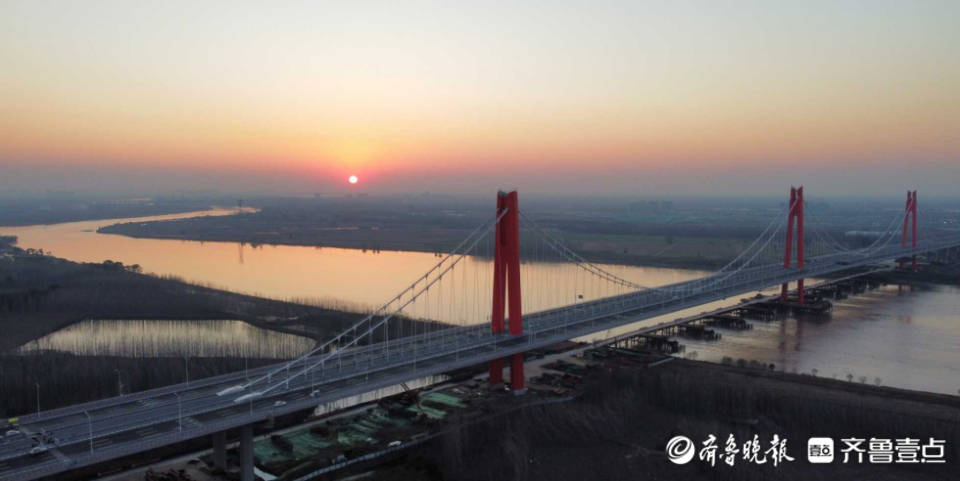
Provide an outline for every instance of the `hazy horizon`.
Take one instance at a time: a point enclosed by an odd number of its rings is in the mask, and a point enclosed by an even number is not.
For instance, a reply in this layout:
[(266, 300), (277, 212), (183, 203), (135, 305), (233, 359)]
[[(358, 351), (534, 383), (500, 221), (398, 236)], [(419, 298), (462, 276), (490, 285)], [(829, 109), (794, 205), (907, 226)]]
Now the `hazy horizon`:
[(834, 169), (827, 176), (822, 172), (793, 172), (772, 167), (765, 172), (732, 170), (727, 172), (684, 175), (660, 172), (650, 175), (640, 172), (552, 175), (549, 182), (544, 182), (543, 176), (519, 172), (500, 176), (492, 175), (457, 178), (444, 175), (399, 179), (394, 182), (370, 182), (362, 177), (360, 185), (352, 186), (340, 179), (321, 182), (278, 171), (242, 172), (237, 173), (183, 169), (172, 171), (166, 169), (74, 166), (55, 167), (5, 166), (0, 166), (0, 198), (68, 193), (84, 196), (122, 197), (137, 196), (166, 196), (185, 193), (196, 193), (202, 195), (297, 196), (359, 194), (374, 195), (415, 194), (423, 193), (481, 195), (501, 190), (517, 189), (525, 194), (550, 195), (633, 197), (746, 197), (750, 198), (781, 197), (793, 186), (805, 186), (809, 198), (901, 198), (906, 190), (918, 190), (926, 198), (960, 198), (956, 185), (960, 177), (960, 165), (942, 168), (928, 178), (909, 168), (884, 170), (878, 169)]
[(528, 192), (586, 195), (781, 195), (791, 185), (805, 185), (812, 196), (899, 196), (909, 188), (931, 197), (954, 195), (960, 175), (960, 28), (960, 2), (692, 2), (661, 4), (630, 2), (559, 2), (544, 6), (516, 3), (355, 2), (348, 4), (166, 2), (150, 6), (118, 1), (87, 3), (6, 1), (0, 21), (0, 188), (4, 195), (33, 195), (51, 191), (123, 195), (199, 191), (300, 195), (319, 193), (483, 193), (506, 187)]

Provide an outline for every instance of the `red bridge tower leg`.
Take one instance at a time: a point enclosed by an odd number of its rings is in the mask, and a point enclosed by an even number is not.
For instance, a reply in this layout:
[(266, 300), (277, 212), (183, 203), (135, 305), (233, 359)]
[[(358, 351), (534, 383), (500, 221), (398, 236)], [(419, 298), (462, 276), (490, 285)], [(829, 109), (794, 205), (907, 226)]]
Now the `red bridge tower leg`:
[[(504, 316), (506, 285), (503, 248), (503, 212), (505, 208), (504, 196), (500, 193), (497, 198), (497, 217), (500, 218), (495, 228), (493, 293), (491, 321), (491, 332), (495, 334), (502, 333), (505, 327)], [(503, 383), (503, 360), (498, 358), (490, 362), (490, 368), (489, 381), (490, 385), (499, 385)]]
[[(916, 250), (918, 241), (917, 234), (917, 223), (918, 211), (917, 192), (918, 191), (914, 190), (912, 200), (913, 198), (912, 207), (912, 247)], [(915, 253), (912, 257), (912, 267), (915, 272), (918, 268), (917, 263), (917, 257)]]
[[(499, 191), (497, 201), (497, 215), (500, 219), (497, 223), (495, 231), (493, 295), (491, 321), (491, 331), (496, 334), (504, 332), (506, 325), (504, 317), (505, 308), (508, 312), (509, 328), (509, 335), (519, 335), (523, 334), (520, 273), (519, 226), (518, 197), (516, 190), (508, 193)], [(510, 357), (510, 386), (513, 391), (521, 392), (525, 389), (524, 370), (524, 353), (517, 353)], [(489, 381), (491, 385), (503, 384), (503, 359), (491, 360)]]
[[(907, 246), (908, 226), (909, 221), (912, 225), (912, 235), (911, 239), (913, 248), (917, 248), (917, 191), (908, 191), (905, 209), (901, 246), (905, 248)], [(917, 271), (917, 258), (915, 254), (912, 257), (912, 270)], [(904, 267), (904, 259), (900, 258), (899, 266), (902, 270)]]
[[(784, 267), (789, 269), (791, 262), (791, 258), (793, 245), (794, 223), (796, 220), (797, 268), (801, 270), (804, 266), (804, 235), (803, 186), (796, 188), (791, 187), (784, 259)], [(797, 281), (798, 297), (798, 301), (802, 304), (804, 300), (805, 293), (804, 288), (804, 279), (802, 278)], [(783, 283), (781, 289), (781, 299), (786, 300), (788, 296), (788, 287), (789, 283)]]

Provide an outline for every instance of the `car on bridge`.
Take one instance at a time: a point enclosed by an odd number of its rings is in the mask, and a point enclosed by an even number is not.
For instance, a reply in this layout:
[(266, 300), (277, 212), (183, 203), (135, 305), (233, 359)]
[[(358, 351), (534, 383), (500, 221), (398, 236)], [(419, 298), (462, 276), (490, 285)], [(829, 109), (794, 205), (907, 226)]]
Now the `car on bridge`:
[(30, 449), (29, 454), (32, 456), (37, 456), (44, 453), (48, 451), (49, 448), (45, 445), (41, 444)]

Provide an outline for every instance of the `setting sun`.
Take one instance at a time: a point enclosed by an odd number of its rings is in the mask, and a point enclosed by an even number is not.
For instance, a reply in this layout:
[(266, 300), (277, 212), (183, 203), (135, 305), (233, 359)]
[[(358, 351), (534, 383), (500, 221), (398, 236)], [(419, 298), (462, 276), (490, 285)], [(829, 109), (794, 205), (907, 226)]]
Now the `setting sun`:
[(348, 182), (351, 184), (355, 184), (358, 182), (358, 178), (356, 175), (352, 175), (348, 178)]

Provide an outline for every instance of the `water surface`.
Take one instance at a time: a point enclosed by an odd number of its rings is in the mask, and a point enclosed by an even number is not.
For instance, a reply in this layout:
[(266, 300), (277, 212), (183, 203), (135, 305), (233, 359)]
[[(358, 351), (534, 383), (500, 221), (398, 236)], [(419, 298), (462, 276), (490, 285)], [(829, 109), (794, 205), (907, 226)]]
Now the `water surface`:
[(283, 359), (294, 357), (313, 346), (315, 341), (306, 337), (259, 328), (238, 320), (87, 320), (69, 326), (30, 342), (20, 348), (18, 352), (30, 352), (53, 350), (82, 355), (100, 355), (134, 357), (242, 357)]
[(960, 394), (960, 288), (953, 286), (918, 287), (889, 285), (842, 300), (835, 300), (833, 312), (827, 316), (788, 316), (782, 320), (769, 322), (753, 321), (754, 329), (747, 331), (721, 330), (722, 340), (714, 342), (681, 340), (687, 347), (686, 355), (709, 361), (722, 362), (724, 357), (775, 364), (775, 369), (859, 382), (876, 383), (903, 388), (951, 394)]

